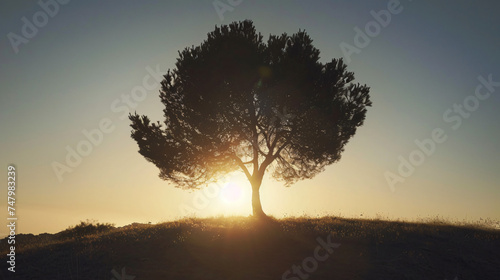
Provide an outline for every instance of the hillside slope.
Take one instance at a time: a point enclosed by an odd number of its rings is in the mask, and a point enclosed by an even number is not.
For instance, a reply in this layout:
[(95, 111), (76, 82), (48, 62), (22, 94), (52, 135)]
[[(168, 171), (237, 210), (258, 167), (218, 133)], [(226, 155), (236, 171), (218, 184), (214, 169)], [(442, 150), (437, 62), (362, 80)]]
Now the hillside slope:
[(500, 279), (500, 231), (478, 228), (453, 226), (444, 224), (426, 224), (382, 221), (378, 220), (358, 220), (327, 217), (315, 219), (297, 218), (259, 222), (249, 218), (188, 219), (155, 225), (136, 224), (116, 229), (109, 225), (84, 223), (57, 234), (29, 235), (17, 235), (16, 240), (16, 273), (7, 272), (7, 242), (1, 239), (0, 279), (93, 279), (133, 279), (137, 280), (180, 279), (416, 279)]

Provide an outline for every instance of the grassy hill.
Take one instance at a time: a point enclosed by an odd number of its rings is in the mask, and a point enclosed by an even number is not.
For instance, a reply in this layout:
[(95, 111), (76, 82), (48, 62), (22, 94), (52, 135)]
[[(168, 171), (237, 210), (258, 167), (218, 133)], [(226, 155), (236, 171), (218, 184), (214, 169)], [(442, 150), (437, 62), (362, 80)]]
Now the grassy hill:
[(441, 223), (417, 223), (348, 219), (333, 217), (315, 218), (292, 218), (280, 220), (258, 221), (251, 218), (235, 218), (188, 219), (154, 225), (138, 224), (117, 228), (111, 225), (85, 222), (56, 234), (27, 235), (21, 234), (16, 237), (16, 273), (7, 272), (7, 244), (5, 239), (0, 242), (1, 279), (93, 279), (139, 280), (180, 279), (417, 279), (500, 279), (500, 230), (469, 226), (457, 226)]

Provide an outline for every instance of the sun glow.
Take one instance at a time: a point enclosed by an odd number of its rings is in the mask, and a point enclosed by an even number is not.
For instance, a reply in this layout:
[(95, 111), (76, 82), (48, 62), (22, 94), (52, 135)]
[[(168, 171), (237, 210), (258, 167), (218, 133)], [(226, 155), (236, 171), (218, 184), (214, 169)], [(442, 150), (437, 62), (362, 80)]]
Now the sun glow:
[(235, 182), (229, 181), (231, 182), (226, 183), (222, 190), (221, 189), (220, 198), (224, 203), (229, 204), (241, 203), (243, 196), (243, 191), (239, 184)]
[(251, 190), (249, 186), (249, 183), (245, 177), (241, 174), (236, 173), (229, 176), (225, 181), (219, 193), (219, 206), (225, 215), (243, 215), (248, 214), (251, 209), (251, 203), (250, 199), (251, 195)]

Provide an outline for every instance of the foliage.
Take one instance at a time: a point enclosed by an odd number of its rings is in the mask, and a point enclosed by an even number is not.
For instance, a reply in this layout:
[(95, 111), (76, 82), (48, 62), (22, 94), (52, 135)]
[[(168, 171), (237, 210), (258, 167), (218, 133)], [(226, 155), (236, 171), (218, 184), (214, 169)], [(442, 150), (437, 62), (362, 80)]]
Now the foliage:
[[(279, 36), (271, 35), (265, 43), (261, 34), (257, 33), (251, 21), (246, 20), (215, 28), (199, 46), (189, 47), (180, 52), (174, 70), (168, 70), (161, 84), (160, 98), (164, 106), (164, 122), (153, 122), (146, 116), (130, 115), (133, 138), (139, 146), (139, 153), (159, 168), (161, 178), (174, 182), (177, 187), (195, 188), (217, 180), (227, 173), (237, 170), (242, 170), (252, 185), (254, 193), (258, 193), (265, 171), (270, 166), (274, 178), (285, 182), (287, 187), (298, 180), (311, 178), (323, 170), (326, 166), (339, 160), (346, 144), (364, 122), (367, 109), (371, 104), (368, 87), (354, 82), (354, 73), (346, 71), (346, 65), (342, 59), (334, 59), (327, 63), (319, 62), (320, 51), (312, 45), (312, 40), (304, 30), (292, 35), (283, 34)], [(258, 195), (253, 197), (254, 207), (261, 207)]]

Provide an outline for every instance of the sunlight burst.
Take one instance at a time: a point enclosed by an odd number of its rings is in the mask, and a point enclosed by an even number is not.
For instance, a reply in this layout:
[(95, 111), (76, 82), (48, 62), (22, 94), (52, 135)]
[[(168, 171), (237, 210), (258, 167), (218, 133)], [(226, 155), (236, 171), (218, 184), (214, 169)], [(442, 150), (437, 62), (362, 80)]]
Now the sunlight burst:
[(220, 198), (224, 203), (229, 204), (238, 204), (242, 202), (243, 196), (243, 191), (240, 185), (235, 182), (231, 181), (227, 183), (226, 183), (220, 194)]
[(227, 216), (241, 215), (245, 216), (250, 214), (252, 210), (251, 206), (251, 187), (246, 177), (241, 172), (236, 172), (227, 175), (219, 181), (217, 185), (220, 186), (218, 194), (218, 202), (215, 207), (218, 213)]

